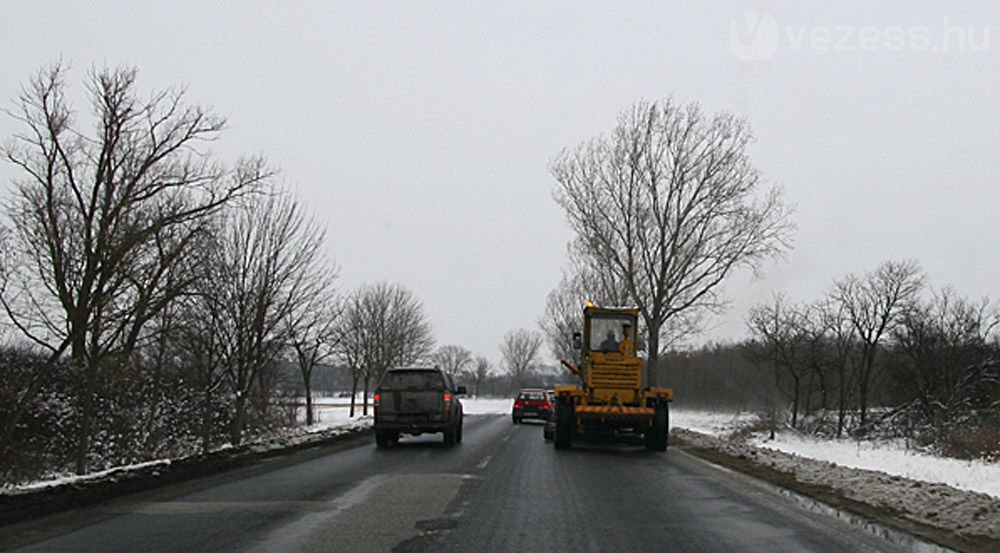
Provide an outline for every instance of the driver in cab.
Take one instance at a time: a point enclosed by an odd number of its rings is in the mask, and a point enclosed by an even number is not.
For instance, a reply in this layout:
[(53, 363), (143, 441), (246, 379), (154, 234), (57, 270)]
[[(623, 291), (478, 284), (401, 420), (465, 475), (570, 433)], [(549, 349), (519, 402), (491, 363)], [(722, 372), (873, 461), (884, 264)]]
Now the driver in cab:
[(635, 348), (634, 344), (630, 338), (631, 334), (631, 325), (627, 323), (623, 325), (623, 338), (620, 342), (616, 340), (613, 330), (609, 330), (605, 338), (600, 345), (600, 351), (609, 353), (616, 352), (626, 356), (635, 356)]

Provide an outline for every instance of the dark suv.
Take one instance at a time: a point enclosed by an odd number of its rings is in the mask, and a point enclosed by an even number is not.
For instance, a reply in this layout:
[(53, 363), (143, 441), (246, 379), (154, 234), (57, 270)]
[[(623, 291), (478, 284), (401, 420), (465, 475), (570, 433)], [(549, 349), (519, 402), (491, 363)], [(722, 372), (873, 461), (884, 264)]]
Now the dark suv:
[(450, 376), (438, 368), (396, 368), (386, 371), (374, 394), (375, 413), (374, 430), (377, 447), (386, 447), (397, 444), (401, 433), (416, 434), (442, 432), (445, 445), (451, 446), (462, 441), (462, 405), (457, 396), (467, 392), (464, 386), (455, 386)]
[(532, 418), (533, 419), (547, 420), (552, 412), (553, 406), (549, 399), (548, 395), (544, 389), (525, 388), (520, 390), (515, 399), (512, 412), (513, 423), (518, 424), (524, 419)]

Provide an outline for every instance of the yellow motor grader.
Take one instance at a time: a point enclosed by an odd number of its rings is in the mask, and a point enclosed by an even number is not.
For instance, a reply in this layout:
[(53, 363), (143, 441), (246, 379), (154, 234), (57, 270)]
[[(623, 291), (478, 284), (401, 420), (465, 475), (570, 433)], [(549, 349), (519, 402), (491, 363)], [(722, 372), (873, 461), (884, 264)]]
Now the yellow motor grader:
[(575, 440), (583, 438), (643, 439), (647, 450), (664, 451), (667, 447), (669, 403), (674, 397), (671, 389), (645, 386), (643, 380), (643, 359), (636, 355), (638, 309), (632, 308), (603, 308), (588, 302), (583, 311), (584, 322), (582, 334), (574, 334), (574, 345), (581, 353), (579, 367), (566, 360), (561, 361), (568, 369), (580, 378), (580, 385), (560, 385), (555, 387), (556, 398), (554, 443), (556, 449), (570, 449)]

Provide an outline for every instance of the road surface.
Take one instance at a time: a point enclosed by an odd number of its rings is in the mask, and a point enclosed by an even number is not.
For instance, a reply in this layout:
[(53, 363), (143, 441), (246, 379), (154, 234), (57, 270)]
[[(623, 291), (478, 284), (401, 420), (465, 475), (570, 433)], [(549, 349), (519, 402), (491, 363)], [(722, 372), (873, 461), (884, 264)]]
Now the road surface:
[(543, 440), (541, 424), (512, 425), (509, 416), (466, 416), (464, 442), (453, 448), (443, 447), (440, 435), (405, 437), (398, 448), (378, 451), (367, 439), (352, 446), (307, 451), (180, 485), (137, 495), (0, 529), (0, 549), (22, 552), (323, 552), (378, 551), (560, 552), (635, 551), (776, 553), (781, 552), (892, 552), (896, 549), (835, 519), (801, 511), (789, 501), (742, 477), (712, 466), (673, 447), (665, 453), (651, 453), (632, 446), (594, 444), (559, 452)]

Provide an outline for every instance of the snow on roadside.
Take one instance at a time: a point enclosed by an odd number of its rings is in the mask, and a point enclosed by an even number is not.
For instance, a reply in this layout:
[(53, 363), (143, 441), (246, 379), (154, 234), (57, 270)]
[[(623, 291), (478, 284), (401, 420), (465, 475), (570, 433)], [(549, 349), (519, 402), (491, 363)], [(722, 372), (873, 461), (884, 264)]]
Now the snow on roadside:
[[(771, 449), (801, 457), (832, 463), (839, 466), (882, 472), (887, 474), (930, 483), (941, 483), (961, 489), (984, 493), (1000, 499), (1000, 462), (969, 461), (939, 457), (906, 449), (901, 443), (882, 440), (870, 441), (822, 439), (786, 431), (777, 433), (775, 440), (769, 440), (766, 434), (758, 433), (750, 437), (748, 443), (759, 448)], [(722, 413), (702, 411), (676, 410), (671, 412), (671, 428), (682, 428), (710, 436), (727, 437), (753, 424), (759, 416), (753, 413)]]
[[(368, 416), (362, 416), (359, 394), (355, 417), (350, 416), (350, 397), (314, 397), (315, 424), (291, 429), (285, 434), (246, 444), (246, 448), (251, 451), (262, 452), (290, 447), (344, 433), (355, 432), (373, 426), (370, 403)], [(0, 495), (10, 495), (36, 492), (66, 486), (100, 482), (122, 478), (143, 471), (155, 471), (160, 467), (168, 467), (179, 459), (160, 459), (126, 466), (115, 467), (81, 476), (70, 474), (61, 475), (34, 482), (10, 486), (0, 486)], [(507, 414), (511, 412), (513, 400), (508, 398), (462, 398), (464, 412), (469, 415), (498, 414)], [(231, 445), (223, 445), (212, 452), (220, 452), (232, 449)], [(304, 407), (300, 413), (300, 421), (304, 419)]]
[(82, 476), (71, 474), (21, 485), (0, 487), (0, 495), (34, 492), (66, 485), (80, 484), (90, 481), (102, 481), (113, 479), (119, 475), (126, 475), (130, 473), (155, 467), (168, 467), (171, 463), (171, 459), (160, 459), (135, 464), (115, 467), (105, 470), (93, 472)]
[(792, 475), (801, 483), (832, 488), (847, 498), (895, 513), (904, 518), (966, 536), (980, 536), (992, 540), (1000, 539), (1000, 464), (943, 459), (911, 452), (887, 442), (866, 442), (827, 440), (804, 437), (787, 432), (779, 434), (774, 441), (766, 440), (763, 434), (749, 435), (740, 431), (753, 422), (753, 417), (689, 411), (671, 412), (672, 435), (696, 447), (708, 448)]
[(900, 443), (846, 440), (823, 440), (784, 432), (777, 435), (775, 440), (768, 440), (763, 436), (757, 436), (750, 442), (758, 447), (772, 449), (804, 457), (825, 461), (846, 467), (878, 471), (919, 481), (946, 484), (960, 489), (979, 492), (1000, 498), (1000, 463), (992, 463), (944, 458), (908, 450)]
[(757, 414), (751, 412), (725, 413), (695, 410), (676, 409), (670, 408), (670, 427), (685, 428), (689, 430), (713, 436), (729, 435), (738, 430), (755, 422), (758, 418)]

